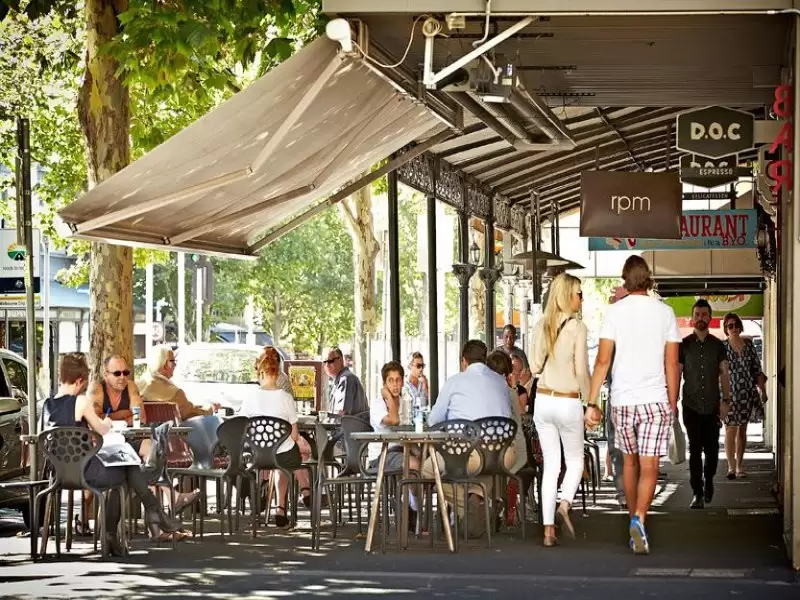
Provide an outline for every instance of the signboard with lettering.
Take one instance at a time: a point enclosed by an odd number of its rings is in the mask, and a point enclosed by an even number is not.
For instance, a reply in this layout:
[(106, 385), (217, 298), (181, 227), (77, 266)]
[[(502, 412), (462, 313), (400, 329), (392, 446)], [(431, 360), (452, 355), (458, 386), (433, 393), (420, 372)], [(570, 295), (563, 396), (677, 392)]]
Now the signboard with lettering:
[[(0, 294), (19, 294), (23, 307), (25, 300), (25, 247), (17, 244), (17, 234), (16, 229), (0, 229)], [(34, 255), (33, 259), (34, 293), (40, 293), (40, 281), (39, 272), (40, 268), (38, 256)], [(40, 248), (41, 240), (40, 231), (36, 228), (33, 232), (33, 247), (35, 252)]]
[(667, 240), (615, 237), (593, 237), (589, 239), (589, 251), (622, 250), (669, 250), (692, 249), (739, 249), (756, 248), (756, 238), (758, 223), (756, 210), (685, 211), (681, 218), (681, 232), (682, 236), (680, 240)]
[(626, 238), (640, 237), (655, 239), (680, 239), (680, 221), (682, 202), (681, 183), (676, 173), (619, 172), (605, 171), (586, 171), (581, 174), (581, 198), (580, 235), (584, 237), (601, 237), (612, 236)]
[(677, 317), (691, 318), (692, 314), (692, 307), (698, 298), (706, 299), (712, 307), (712, 317), (723, 317), (730, 312), (734, 312), (742, 318), (762, 318), (764, 312), (762, 295), (735, 294), (730, 295), (690, 296), (668, 297), (663, 299), (664, 303), (672, 307)]
[(682, 112), (676, 118), (676, 148), (684, 152), (714, 159), (718, 159), (752, 149), (754, 145), (754, 117), (752, 113), (720, 106), (711, 106)]
[[(738, 164), (738, 155), (727, 156), (717, 159), (712, 159), (695, 155), (683, 155), (680, 160), (681, 180), (685, 183), (708, 188), (720, 186), (737, 181), (738, 175), (736, 168)], [(699, 176), (688, 175), (690, 169), (701, 169)]]
[(793, 144), (793, 110), (792, 87), (788, 85), (781, 85), (775, 88), (775, 100), (772, 107), (772, 112), (779, 118), (784, 120), (781, 129), (769, 148), (768, 152), (772, 158), (766, 166), (767, 177), (771, 180), (770, 189), (775, 203), (780, 202), (780, 192), (789, 193), (793, 185), (792, 176), (793, 166), (790, 158)]

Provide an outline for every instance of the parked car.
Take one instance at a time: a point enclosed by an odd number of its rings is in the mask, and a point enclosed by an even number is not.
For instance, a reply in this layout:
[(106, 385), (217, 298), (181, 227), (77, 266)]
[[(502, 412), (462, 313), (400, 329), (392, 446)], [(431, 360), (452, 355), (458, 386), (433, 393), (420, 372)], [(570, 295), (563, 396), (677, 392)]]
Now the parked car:
[[(28, 433), (27, 361), (18, 354), (4, 349), (0, 350), (0, 481), (4, 482), (28, 478), (27, 454), (20, 441), (20, 435)], [(0, 508), (10, 508), (20, 510), (27, 526), (29, 524), (29, 516), (27, 493), (24, 489), (18, 490), (0, 490)], [(40, 393), (37, 402), (39, 415), (43, 399)]]
[[(257, 385), (255, 363), (263, 348), (262, 346), (230, 343), (195, 343), (178, 349), (176, 369), (172, 379), (183, 390), (190, 401), (199, 406), (206, 407), (217, 401), (224, 408), (234, 412), (241, 406), (243, 393), (249, 386)], [(283, 359), (289, 358), (285, 352), (278, 350)]]

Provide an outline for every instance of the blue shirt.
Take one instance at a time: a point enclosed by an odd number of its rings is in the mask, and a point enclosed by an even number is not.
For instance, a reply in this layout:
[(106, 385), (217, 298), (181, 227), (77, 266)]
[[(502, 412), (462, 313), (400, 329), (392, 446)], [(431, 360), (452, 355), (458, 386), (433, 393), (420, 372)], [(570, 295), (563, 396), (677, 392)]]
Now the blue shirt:
[(464, 371), (448, 379), (442, 389), (428, 419), (429, 425), (435, 425), (444, 421), (457, 419), (474, 420), (490, 417), (511, 417), (511, 408), (509, 398), (509, 388), (505, 379), (482, 363), (473, 363)]

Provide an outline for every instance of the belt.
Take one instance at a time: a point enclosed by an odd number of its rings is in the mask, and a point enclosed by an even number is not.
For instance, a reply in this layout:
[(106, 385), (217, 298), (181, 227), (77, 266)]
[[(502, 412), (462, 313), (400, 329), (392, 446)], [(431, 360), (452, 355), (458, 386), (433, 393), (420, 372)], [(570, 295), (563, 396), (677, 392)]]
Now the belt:
[(579, 393), (575, 392), (560, 392), (552, 390), (542, 387), (537, 387), (537, 394), (541, 393), (542, 394), (549, 395), (555, 397), (579, 399), (580, 397)]

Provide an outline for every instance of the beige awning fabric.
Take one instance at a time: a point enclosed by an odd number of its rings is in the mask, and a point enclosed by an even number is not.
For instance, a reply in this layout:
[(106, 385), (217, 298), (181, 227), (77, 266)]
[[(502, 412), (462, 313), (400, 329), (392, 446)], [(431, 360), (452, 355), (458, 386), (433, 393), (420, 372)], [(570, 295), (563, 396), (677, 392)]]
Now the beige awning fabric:
[(62, 219), (71, 227), (74, 237), (140, 246), (243, 256), (255, 253), (254, 244), (262, 235), (359, 176), (381, 160), (415, 140), (435, 133), (445, 128), (430, 111), (397, 90), (359, 60), (337, 54), (338, 44), (322, 37), (206, 115), (59, 212)]

